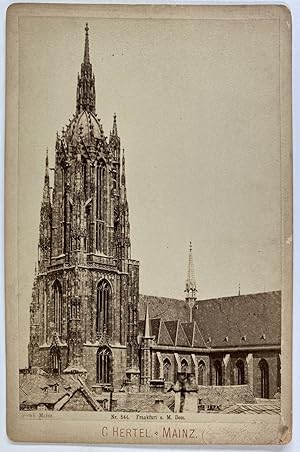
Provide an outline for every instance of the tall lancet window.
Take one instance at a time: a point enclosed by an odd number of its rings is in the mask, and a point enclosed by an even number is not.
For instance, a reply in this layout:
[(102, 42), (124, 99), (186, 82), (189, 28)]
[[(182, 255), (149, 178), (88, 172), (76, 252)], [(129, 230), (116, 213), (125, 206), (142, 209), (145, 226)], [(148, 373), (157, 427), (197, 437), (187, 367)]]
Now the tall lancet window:
[(62, 290), (60, 282), (57, 279), (54, 283), (53, 287), (54, 309), (54, 319), (55, 329), (60, 336), (62, 333)]
[(245, 368), (244, 363), (240, 358), (236, 363), (236, 384), (240, 385), (244, 385), (245, 383)]
[(107, 347), (100, 347), (97, 352), (97, 367), (96, 371), (97, 379), (97, 383), (103, 384), (107, 384), (111, 382), (111, 350)]
[(167, 358), (165, 358), (163, 362), (163, 370), (164, 380), (168, 382), (172, 380), (171, 367), (171, 363), (169, 359)]
[(215, 381), (212, 383), (218, 386), (221, 386), (222, 384), (222, 365), (220, 361), (218, 360), (217, 359), (214, 363), (214, 365)]
[(111, 292), (111, 287), (108, 281), (104, 279), (100, 281), (97, 287), (97, 305), (96, 326), (96, 330), (97, 336), (104, 332), (104, 328), (109, 335), (110, 333), (110, 314)]
[(263, 398), (269, 398), (269, 367), (267, 362), (265, 359), (261, 359), (258, 364), (260, 371), (260, 397)]
[(61, 358), (59, 348), (55, 346), (52, 346), (50, 350), (50, 371), (54, 374), (60, 374), (61, 372)]
[(181, 372), (187, 373), (189, 368), (188, 363), (186, 360), (187, 359), (182, 359), (181, 364)]
[(85, 247), (85, 251), (87, 252), (91, 252), (92, 250), (92, 233), (91, 214), (91, 206), (89, 203), (86, 207), (85, 211), (86, 219), (86, 228)]
[(201, 361), (198, 364), (198, 385), (206, 385), (206, 368), (205, 364), (203, 360), (199, 360)]
[(96, 169), (96, 252), (103, 252), (104, 238), (104, 214), (105, 208), (104, 204), (105, 196), (105, 181), (106, 171), (105, 162), (101, 160), (98, 163)]

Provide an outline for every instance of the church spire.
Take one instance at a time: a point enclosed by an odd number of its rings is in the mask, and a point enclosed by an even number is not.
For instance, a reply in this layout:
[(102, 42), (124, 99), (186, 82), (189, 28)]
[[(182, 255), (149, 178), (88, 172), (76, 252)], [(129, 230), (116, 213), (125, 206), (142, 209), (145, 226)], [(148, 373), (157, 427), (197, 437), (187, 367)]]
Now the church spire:
[(50, 193), (49, 174), (49, 164), (48, 153), (48, 149), (46, 150), (45, 167), (44, 185), (43, 192), (43, 204), (48, 204), (50, 201)]
[(122, 158), (122, 162), (121, 181), (121, 199), (122, 203), (126, 203), (127, 199), (126, 192), (126, 184), (125, 165), (125, 152), (123, 147)]
[(81, 71), (80, 75), (78, 74), (77, 94), (76, 103), (76, 113), (78, 114), (85, 110), (89, 112), (95, 113), (95, 102), (96, 98), (95, 89), (95, 79), (94, 75), (92, 71), (92, 64), (90, 63), (89, 46), (89, 30), (88, 23), (86, 23), (85, 30), (85, 38), (84, 55), (83, 62), (81, 65)]
[(190, 322), (192, 322), (192, 313), (193, 309), (196, 299), (196, 292), (197, 292), (195, 279), (194, 272), (193, 258), (192, 251), (192, 242), (190, 242), (189, 253), (188, 269), (186, 282), (185, 289), (186, 297), (186, 301), (188, 302), (190, 310)]
[(195, 278), (194, 273), (194, 269), (192, 251), (192, 242), (190, 242), (189, 255), (188, 269), (186, 283), (185, 292), (187, 293), (187, 297), (185, 298), (196, 298), (196, 291), (197, 293)]
[(85, 30), (85, 41), (84, 58), (84, 64), (86, 64), (90, 63), (89, 54), (89, 36), (88, 34), (89, 30), (88, 23), (86, 23)]

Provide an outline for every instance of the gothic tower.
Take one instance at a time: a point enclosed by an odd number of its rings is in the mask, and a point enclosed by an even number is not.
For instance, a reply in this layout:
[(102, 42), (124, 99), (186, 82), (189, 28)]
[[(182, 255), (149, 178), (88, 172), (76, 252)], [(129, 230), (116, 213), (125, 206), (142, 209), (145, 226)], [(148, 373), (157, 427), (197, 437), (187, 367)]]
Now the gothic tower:
[(56, 138), (54, 180), (52, 197), (50, 193), (48, 153), (46, 159), (45, 177), (40, 219), (40, 229), (38, 266), (34, 281), (30, 315), (29, 367), (38, 366), (51, 373), (79, 373), (86, 376), (89, 384), (115, 388), (121, 385), (129, 370), (138, 371), (137, 333), (139, 286), (139, 262), (131, 259), (129, 213), (126, 190), (125, 163), (124, 149), (122, 155), (115, 113), (109, 139), (105, 136), (101, 122), (96, 113), (96, 99), (95, 80), (89, 53), (89, 29), (86, 23), (84, 56), (77, 82), (76, 111), (69, 123)]

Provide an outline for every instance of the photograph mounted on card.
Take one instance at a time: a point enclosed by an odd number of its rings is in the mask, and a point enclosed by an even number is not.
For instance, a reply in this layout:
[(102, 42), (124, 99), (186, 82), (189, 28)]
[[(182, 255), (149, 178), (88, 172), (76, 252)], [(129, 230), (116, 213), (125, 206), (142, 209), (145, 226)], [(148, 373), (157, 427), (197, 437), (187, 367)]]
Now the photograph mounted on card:
[(292, 189), (291, 102), (291, 17), (287, 8), (276, 6), (206, 6), (54, 5), (11, 5), (7, 14), (6, 159), (6, 285), (7, 383), (7, 432), (13, 441), (45, 442), (193, 444), (283, 444), (291, 440)]

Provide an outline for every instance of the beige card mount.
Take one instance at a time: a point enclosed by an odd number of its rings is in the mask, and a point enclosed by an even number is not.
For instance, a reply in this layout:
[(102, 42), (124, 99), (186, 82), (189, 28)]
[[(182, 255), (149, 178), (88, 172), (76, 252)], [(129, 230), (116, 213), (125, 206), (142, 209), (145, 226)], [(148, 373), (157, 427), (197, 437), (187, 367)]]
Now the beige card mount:
[(284, 6), (131, 6), (18, 4), (10, 7), (7, 14), (6, 157), (6, 233), (7, 433), (13, 441), (44, 442), (176, 444), (283, 444), (291, 440), (292, 177), (291, 112), (291, 16)]

